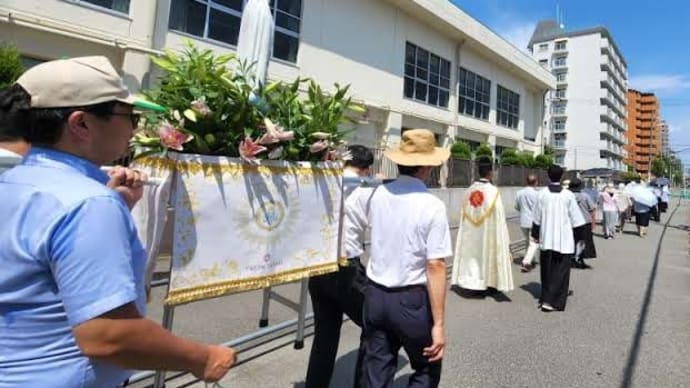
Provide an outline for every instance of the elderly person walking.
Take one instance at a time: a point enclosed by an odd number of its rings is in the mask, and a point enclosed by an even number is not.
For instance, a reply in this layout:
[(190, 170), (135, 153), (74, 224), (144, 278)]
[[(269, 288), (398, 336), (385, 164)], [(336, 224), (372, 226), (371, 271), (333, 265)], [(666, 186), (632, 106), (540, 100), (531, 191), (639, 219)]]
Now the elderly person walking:
[(625, 184), (620, 183), (618, 189), (616, 193), (616, 202), (618, 209), (618, 224), (617, 229), (622, 234), (626, 220), (630, 217), (630, 211), (632, 206), (632, 202), (631, 198), (629, 194), (625, 189)]
[(613, 239), (618, 219), (618, 214), (619, 210), (617, 204), (617, 200), (618, 200), (616, 192), (612, 183), (609, 183), (599, 197), (599, 204), (602, 210), (603, 216), (602, 226), (603, 224), (604, 237), (607, 239)]
[(584, 262), (584, 259), (589, 259), (596, 258), (596, 251), (593, 239), (592, 227), (592, 220), (596, 207), (595, 201), (588, 195), (582, 192), (583, 184), (580, 179), (574, 178), (570, 183), (569, 189), (573, 194), (585, 220), (585, 224), (574, 228), (574, 235), (576, 247), (573, 260), (573, 264), (576, 268), (583, 269), (590, 268), (590, 266)]

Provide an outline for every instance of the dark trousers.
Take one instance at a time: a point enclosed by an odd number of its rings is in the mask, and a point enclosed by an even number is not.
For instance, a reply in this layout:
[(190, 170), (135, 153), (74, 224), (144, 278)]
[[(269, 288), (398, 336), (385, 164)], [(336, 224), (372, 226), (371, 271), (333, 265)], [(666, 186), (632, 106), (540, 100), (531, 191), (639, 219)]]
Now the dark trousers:
[(541, 292), (540, 303), (544, 304), (548, 304), (560, 311), (565, 310), (569, 287), (569, 282), (572, 254), (564, 254), (550, 250), (541, 250)]
[(414, 372), (409, 379), (408, 386), (416, 388), (438, 387), (441, 374), (441, 361), (430, 363), (423, 353), (423, 349), (432, 344), (431, 332), (433, 321), (426, 286), (416, 286), (394, 289), (385, 288), (370, 281), (365, 293), (364, 310), (364, 333), (366, 345), (366, 352), (364, 360), (364, 371), (368, 388), (378, 388), (391, 387), (397, 368), (397, 360), (400, 347), (404, 348)]
[[(308, 366), (305, 388), (328, 388), (332, 376), (339, 343), (343, 314), (347, 315), (355, 324), (362, 327), (362, 317), (364, 290), (366, 283), (365, 271), (358, 258), (348, 260), (349, 266), (341, 266), (337, 272), (315, 277), (309, 279), (309, 290), (313, 307), (315, 331)], [(361, 341), (356, 364), (354, 387), (363, 387), (362, 366), (362, 361), (364, 354), (364, 341)]]

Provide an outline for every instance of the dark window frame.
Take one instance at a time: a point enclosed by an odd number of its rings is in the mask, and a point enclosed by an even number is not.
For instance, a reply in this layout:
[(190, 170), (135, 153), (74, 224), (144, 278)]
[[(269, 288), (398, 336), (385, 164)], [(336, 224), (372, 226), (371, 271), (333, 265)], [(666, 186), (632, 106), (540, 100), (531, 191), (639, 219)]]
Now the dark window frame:
[(458, 98), (459, 96), (458, 107), (458, 112), (465, 116), (485, 121), (489, 120), (491, 104), (491, 92), (492, 84), (490, 80), (476, 73), (459, 66)]
[(519, 123), (520, 109), (520, 95), (513, 91), (498, 84), (497, 85), (496, 114), (496, 123), (497, 125), (512, 129), (517, 129)]
[(450, 97), (450, 85), (451, 77), (450, 73), (451, 65), (450, 61), (408, 41), (405, 47), (405, 55), (403, 77), (404, 81), (403, 96), (410, 99), (428, 104), (437, 107), (447, 109), (449, 105)]
[(131, 0), (118, 0), (120, 1), (126, 1), (126, 10), (118, 9), (114, 8), (114, 4), (113, 4), (116, 0), (110, 0), (111, 5), (109, 6), (102, 4), (97, 0), (76, 0), (76, 3), (80, 3), (84, 5), (101, 8), (106, 10), (120, 14), (128, 15), (131, 7)]
[[(169, 30), (192, 36), (197, 38), (231, 46), (236, 48), (243, 11), (247, 0), (238, 0), (240, 9), (229, 6), (228, 1), (224, 4), (220, 3), (224, 0), (172, 0), (168, 26)], [(269, 4), (274, 21), (273, 47), (271, 49), (271, 59), (293, 63), (297, 63), (301, 40), (303, 0), (271, 0)], [(213, 11), (217, 16), (232, 17), (237, 19), (231, 28), (233, 33), (226, 39), (214, 38), (209, 30)], [(189, 20), (173, 20), (174, 10), (178, 6), (182, 16), (189, 17), (188, 10), (192, 4), (203, 7), (204, 15), (201, 21), (203, 25), (203, 32), (191, 31)], [(279, 56), (276, 52), (283, 49), (287, 50)], [(281, 42), (288, 45), (279, 49)], [(297, 6), (289, 7), (293, 2), (297, 2)]]

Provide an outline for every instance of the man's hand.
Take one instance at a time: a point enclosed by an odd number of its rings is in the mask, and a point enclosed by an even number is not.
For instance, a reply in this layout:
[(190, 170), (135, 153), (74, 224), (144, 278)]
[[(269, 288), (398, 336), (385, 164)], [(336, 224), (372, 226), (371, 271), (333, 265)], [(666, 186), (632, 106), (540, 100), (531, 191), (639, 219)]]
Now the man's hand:
[(131, 169), (117, 166), (108, 171), (109, 180), (107, 186), (119, 193), (129, 208), (131, 210), (141, 198), (143, 194), (143, 190), (144, 182), (148, 179), (145, 173)]
[(438, 361), (442, 359), (444, 353), (445, 343), (445, 339), (444, 330), (443, 326), (437, 325), (433, 325), (431, 333), (432, 339), (432, 343), (430, 346), (423, 349), (423, 356), (428, 357), (429, 362), (433, 362)]
[(196, 377), (206, 382), (215, 382), (223, 378), (236, 361), (236, 352), (231, 348), (218, 345), (208, 345), (208, 355), (206, 363), (203, 370), (192, 372)]

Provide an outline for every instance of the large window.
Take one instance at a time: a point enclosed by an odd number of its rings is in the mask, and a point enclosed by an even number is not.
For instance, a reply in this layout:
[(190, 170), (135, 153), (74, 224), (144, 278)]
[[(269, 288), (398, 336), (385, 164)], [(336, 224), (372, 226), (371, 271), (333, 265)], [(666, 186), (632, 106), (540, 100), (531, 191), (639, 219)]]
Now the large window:
[(555, 50), (557, 51), (561, 50), (565, 50), (566, 48), (566, 41), (559, 41), (555, 42)]
[(78, 0), (78, 2), (89, 3), (102, 7), (109, 9), (127, 14), (129, 13), (130, 0)]
[(409, 43), (406, 44), (405, 63), (404, 92), (405, 97), (428, 103), (437, 106), (447, 108), (448, 104), (450, 92), (450, 61), (444, 59), (428, 51)]
[(519, 113), (520, 95), (497, 84), (497, 112), (496, 123), (499, 125), (510, 128), (517, 128), (519, 120)]
[[(209, 39), (236, 45), (238, 40), (244, 0), (172, 0), (169, 24), (170, 29)], [(301, 26), (301, 0), (271, 0), (270, 6), (275, 22), (272, 57), (296, 63), (299, 44), (299, 38)]]
[(567, 64), (567, 57), (565, 56), (558, 56), (560, 57), (555, 57), (553, 61), (553, 66), (556, 67), (565, 67)]
[(464, 68), (460, 68), (459, 77), (459, 113), (469, 116), (484, 120), (488, 120), (490, 108), (490, 98), (491, 82), (487, 79), (480, 76)]

